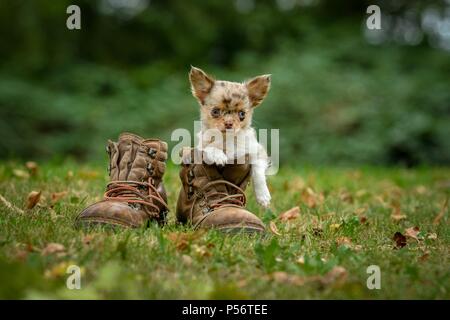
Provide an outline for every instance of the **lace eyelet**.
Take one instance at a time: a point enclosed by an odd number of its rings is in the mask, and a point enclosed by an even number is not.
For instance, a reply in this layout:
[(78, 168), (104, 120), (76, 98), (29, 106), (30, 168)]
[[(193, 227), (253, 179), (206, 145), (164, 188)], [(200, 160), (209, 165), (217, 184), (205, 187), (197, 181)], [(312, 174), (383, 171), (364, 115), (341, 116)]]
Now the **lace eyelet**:
[(153, 148), (149, 148), (148, 153), (148, 154), (153, 160), (156, 156), (157, 150)]

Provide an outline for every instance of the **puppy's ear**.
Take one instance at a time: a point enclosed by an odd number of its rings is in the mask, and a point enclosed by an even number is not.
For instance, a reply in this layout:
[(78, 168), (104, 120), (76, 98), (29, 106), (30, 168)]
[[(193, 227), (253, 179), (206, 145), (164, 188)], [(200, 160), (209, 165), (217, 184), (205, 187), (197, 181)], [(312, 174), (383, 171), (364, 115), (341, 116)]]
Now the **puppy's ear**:
[(201, 104), (203, 104), (205, 98), (210, 92), (214, 84), (214, 79), (203, 71), (201, 69), (191, 66), (191, 71), (190, 69), (189, 77), (191, 85), (192, 94), (196, 97)]
[(247, 81), (245, 84), (247, 88), (251, 105), (254, 107), (258, 106), (262, 102), (266, 96), (270, 88), (271, 80), (271, 75), (262, 75)]

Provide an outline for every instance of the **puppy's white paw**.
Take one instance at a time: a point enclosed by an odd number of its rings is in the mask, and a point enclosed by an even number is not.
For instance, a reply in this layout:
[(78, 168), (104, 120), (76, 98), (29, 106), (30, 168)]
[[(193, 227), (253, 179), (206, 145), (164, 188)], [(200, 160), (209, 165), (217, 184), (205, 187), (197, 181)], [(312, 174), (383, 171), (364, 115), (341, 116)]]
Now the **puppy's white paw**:
[(226, 155), (222, 150), (215, 148), (211, 148), (209, 149), (205, 149), (203, 155), (204, 153), (204, 160), (208, 165), (215, 164), (220, 166), (224, 166), (227, 162), (228, 159)]
[(257, 203), (262, 206), (262, 207), (267, 208), (270, 206), (271, 196), (269, 191), (266, 186), (265, 188), (261, 188), (260, 190), (256, 190), (255, 194)]

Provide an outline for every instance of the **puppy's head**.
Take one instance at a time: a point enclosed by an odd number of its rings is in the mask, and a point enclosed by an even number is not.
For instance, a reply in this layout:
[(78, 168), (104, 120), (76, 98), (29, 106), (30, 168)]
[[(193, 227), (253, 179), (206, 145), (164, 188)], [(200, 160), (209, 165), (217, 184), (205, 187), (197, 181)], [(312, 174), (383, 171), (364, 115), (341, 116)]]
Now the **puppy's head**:
[(240, 129), (245, 129), (250, 127), (254, 108), (261, 104), (270, 89), (270, 75), (264, 75), (256, 77), (243, 83), (216, 80), (200, 69), (192, 67), (189, 74), (192, 92), (198, 101), (201, 107), (201, 120), (206, 129), (217, 129), (223, 132), (228, 129), (234, 130), (237, 133)]

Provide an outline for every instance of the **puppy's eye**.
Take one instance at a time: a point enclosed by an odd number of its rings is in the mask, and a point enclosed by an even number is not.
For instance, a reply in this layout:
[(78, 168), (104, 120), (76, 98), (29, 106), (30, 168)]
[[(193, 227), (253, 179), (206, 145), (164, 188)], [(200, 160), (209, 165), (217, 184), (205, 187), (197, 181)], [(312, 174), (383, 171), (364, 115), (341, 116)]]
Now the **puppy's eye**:
[(213, 108), (211, 111), (211, 116), (215, 118), (218, 118), (220, 116), (221, 112), (219, 108)]
[(240, 121), (243, 121), (245, 118), (246, 113), (244, 111), (240, 111), (238, 114)]

